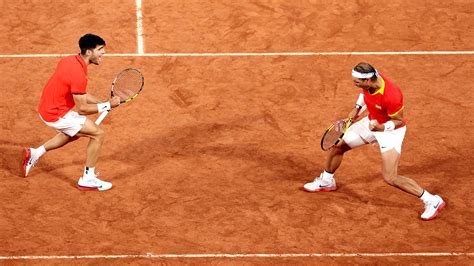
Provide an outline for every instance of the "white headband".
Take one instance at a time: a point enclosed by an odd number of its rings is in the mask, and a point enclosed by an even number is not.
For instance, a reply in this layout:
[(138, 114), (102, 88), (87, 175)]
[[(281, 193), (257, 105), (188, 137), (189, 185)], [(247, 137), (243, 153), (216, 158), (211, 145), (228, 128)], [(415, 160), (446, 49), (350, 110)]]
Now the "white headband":
[(378, 74), (377, 70), (374, 71), (376, 72), (365, 73), (361, 73), (353, 69), (352, 72), (352, 76), (356, 78), (362, 79), (366, 79), (371, 78), (374, 76), (377, 76)]

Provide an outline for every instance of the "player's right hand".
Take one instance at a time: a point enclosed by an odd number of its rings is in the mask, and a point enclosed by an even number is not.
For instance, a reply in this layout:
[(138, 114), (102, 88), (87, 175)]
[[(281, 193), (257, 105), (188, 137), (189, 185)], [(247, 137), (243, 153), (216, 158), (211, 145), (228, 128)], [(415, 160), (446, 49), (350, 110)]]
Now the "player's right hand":
[(117, 107), (119, 104), (120, 106), (120, 97), (116, 96), (113, 97), (109, 100), (111, 101), (109, 101), (112, 108)]

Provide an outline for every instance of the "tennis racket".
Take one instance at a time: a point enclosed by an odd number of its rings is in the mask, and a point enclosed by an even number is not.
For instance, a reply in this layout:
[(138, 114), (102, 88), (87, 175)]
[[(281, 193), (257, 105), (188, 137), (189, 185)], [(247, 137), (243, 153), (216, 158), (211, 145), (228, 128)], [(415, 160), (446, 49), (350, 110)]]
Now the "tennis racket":
[[(112, 83), (111, 95), (112, 97), (116, 96), (120, 97), (120, 104), (126, 103), (132, 100), (137, 97), (142, 90), (144, 85), (144, 77), (142, 73), (138, 70), (133, 68), (128, 68), (123, 70), (118, 74), (117, 74)], [(111, 110), (108, 110), (101, 113), (101, 114), (95, 122), (98, 126), (104, 119)]]
[(342, 120), (339, 120), (332, 123), (326, 130), (321, 140), (321, 146), (322, 150), (326, 151), (330, 149), (339, 143), (342, 139), (346, 131), (352, 124), (352, 119), (346, 119)]

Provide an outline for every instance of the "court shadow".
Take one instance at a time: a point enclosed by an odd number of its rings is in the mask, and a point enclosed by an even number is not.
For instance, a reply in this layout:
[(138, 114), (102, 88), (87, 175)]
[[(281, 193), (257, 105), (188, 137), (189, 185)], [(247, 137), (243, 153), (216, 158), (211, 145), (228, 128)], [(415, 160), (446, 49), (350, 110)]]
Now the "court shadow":
[[(19, 145), (13, 144), (4, 144), (0, 146), (1, 160), (1, 166), (5, 171), (6, 176), (14, 177), (23, 178), (22, 166), (23, 156), (23, 147)], [(49, 177), (55, 178), (59, 181), (75, 186), (76, 181), (62, 169), (67, 168), (70, 164), (61, 162), (53, 164), (49, 162), (47, 158), (42, 158), (34, 168), (32, 168), (28, 177), (29, 178), (33, 178), (36, 176), (43, 175)]]
[[(173, 158), (196, 157), (206, 155), (227, 160), (237, 159), (247, 161), (253, 165), (257, 164), (261, 168), (271, 172), (273, 177), (277, 179), (285, 179), (299, 181), (312, 177), (316, 172), (316, 162), (295, 153), (287, 154), (269, 150), (257, 140), (244, 142), (230, 141), (223, 143), (217, 143), (215, 139), (225, 139), (230, 134), (238, 134), (239, 130), (247, 133), (249, 129), (248, 121), (265, 118), (258, 116), (253, 117), (242, 117), (226, 123), (200, 123), (179, 127), (172, 128), (165, 132), (155, 136), (142, 139), (138, 141), (132, 141), (127, 145), (114, 146), (113, 149), (117, 151), (110, 155), (101, 157), (101, 161), (105, 163), (113, 160), (126, 163), (136, 172), (145, 169), (152, 163), (159, 163)], [(277, 138), (283, 134), (280, 130), (272, 128), (270, 132)], [(146, 158), (142, 156), (130, 156), (130, 154), (146, 154)], [(124, 174), (113, 178), (125, 178)]]
[(11, 144), (7, 145), (4, 144), (0, 146), (1, 160), (1, 166), (4, 170), (5, 168), (6, 173), (12, 176), (22, 177), (22, 173), (21, 168), (23, 157), (23, 148), (20, 146), (16, 146)]

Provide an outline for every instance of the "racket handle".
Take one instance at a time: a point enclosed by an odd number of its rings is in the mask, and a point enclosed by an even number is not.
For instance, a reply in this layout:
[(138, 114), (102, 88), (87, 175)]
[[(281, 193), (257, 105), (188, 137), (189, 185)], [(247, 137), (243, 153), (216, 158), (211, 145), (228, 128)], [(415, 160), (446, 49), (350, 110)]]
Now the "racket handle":
[(104, 119), (110, 111), (111, 110), (107, 110), (103, 112), (102, 112), (95, 122), (96, 125), (99, 125)]

